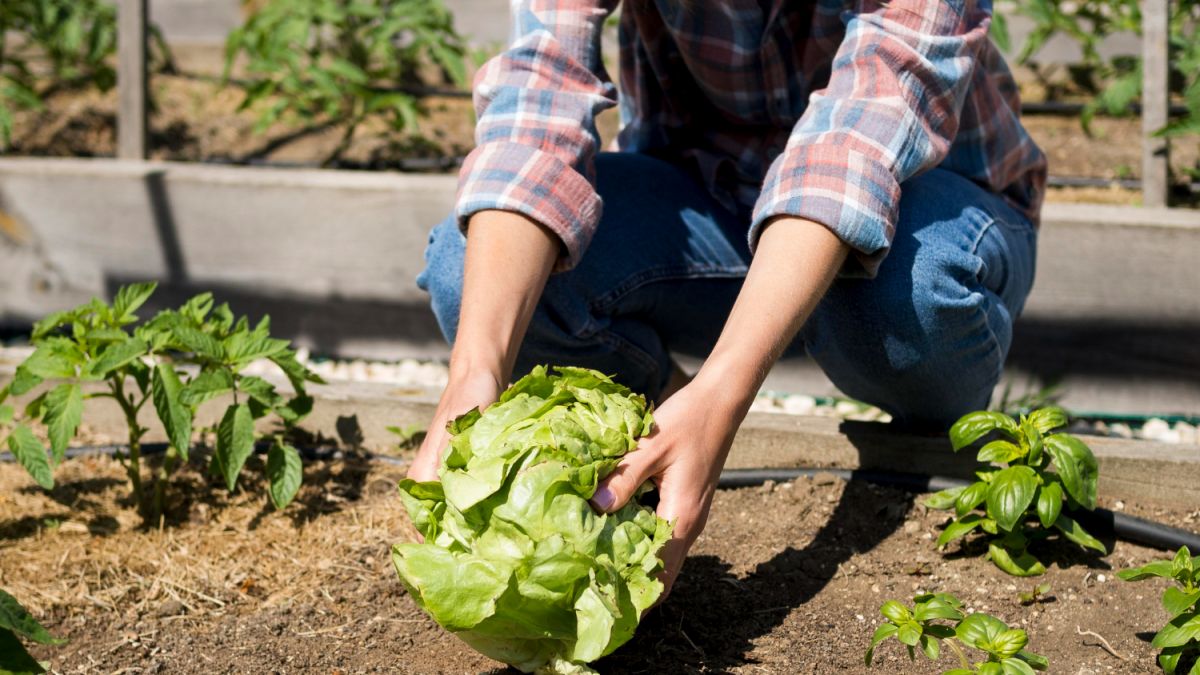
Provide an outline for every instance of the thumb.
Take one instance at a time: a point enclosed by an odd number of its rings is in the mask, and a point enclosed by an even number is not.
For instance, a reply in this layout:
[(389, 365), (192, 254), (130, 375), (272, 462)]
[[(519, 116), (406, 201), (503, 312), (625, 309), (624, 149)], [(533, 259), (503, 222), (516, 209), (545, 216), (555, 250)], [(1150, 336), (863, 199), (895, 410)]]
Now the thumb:
[(620, 509), (627, 503), (642, 484), (661, 471), (659, 464), (660, 453), (654, 452), (644, 446), (626, 455), (614, 471), (599, 485), (590, 501), (595, 510), (605, 513), (612, 513)]

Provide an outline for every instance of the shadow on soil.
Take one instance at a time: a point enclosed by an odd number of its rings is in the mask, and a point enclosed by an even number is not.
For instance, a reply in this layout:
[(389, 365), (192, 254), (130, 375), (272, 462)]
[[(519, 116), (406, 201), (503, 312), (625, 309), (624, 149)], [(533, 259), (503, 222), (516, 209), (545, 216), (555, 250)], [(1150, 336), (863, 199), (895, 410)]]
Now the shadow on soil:
[(843, 563), (856, 553), (872, 549), (898, 528), (914, 500), (911, 494), (891, 490), (886, 501), (862, 483), (849, 483), (830, 517), (808, 545), (801, 548), (790, 547), (758, 565), (749, 575), (739, 578), (730, 572), (730, 566), (714, 556), (696, 556), (689, 558), (668, 602), (649, 613), (631, 642), (594, 666), (601, 672), (640, 673), (720, 671), (745, 664), (755, 641), (777, 629), (791, 612), (819, 593), (839, 572)]

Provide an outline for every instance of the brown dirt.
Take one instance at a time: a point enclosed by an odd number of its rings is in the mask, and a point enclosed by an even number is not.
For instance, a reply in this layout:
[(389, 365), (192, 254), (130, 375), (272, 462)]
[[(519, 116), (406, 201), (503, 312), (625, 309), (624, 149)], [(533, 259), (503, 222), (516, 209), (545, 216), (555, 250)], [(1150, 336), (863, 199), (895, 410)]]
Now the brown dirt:
[[(354, 461), (310, 462), (300, 498), (282, 514), (265, 507), (256, 459), (245, 492), (228, 496), (198, 472), (199, 458), (182, 475), (163, 528), (143, 529), (128, 504), (120, 467), (105, 456), (69, 460), (58, 471), (59, 487), (45, 495), (13, 464), (0, 464), (0, 586), (12, 592), (69, 645), (34, 650), (58, 672), (313, 672), (496, 673), (500, 666), (474, 653), (425, 617), (405, 594), (389, 564), (388, 544), (407, 538), (408, 527), (393, 486), (402, 473), (398, 467)], [(1008, 577), (974, 555), (936, 553), (932, 540), (946, 515), (924, 509), (917, 495), (829, 478), (717, 493), (708, 529), (698, 541), (671, 598), (648, 616), (633, 641), (596, 665), (604, 673), (736, 672), (743, 673), (863, 672), (862, 651), (880, 619), (876, 608), (889, 597), (907, 599), (918, 590), (954, 592), (973, 609), (988, 611), (1031, 632), (1031, 648), (1051, 659), (1053, 673), (1156, 672), (1147, 638), (1165, 619), (1157, 600), (1163, 586), (1155, 582), (1125, 583), (1113, 579), (1113, 570), (1165, 555), (1121, 542), (1108, 557), (1049, 551), (1050, 572), (1036, 582)], [(875, 672), (933, 673), (940, 670), (924, 660), (910, 664), (896, 643), (881, 649)], [(1129, 507), (1125, 510), (1197, 530), (1200, 515)], [(1022, 608), (1016, 594), (1040, 582), (1053, 586), (1047, 603)], [(1102, 634), (1126, 660), (1111, 656), (1075, 628)]]

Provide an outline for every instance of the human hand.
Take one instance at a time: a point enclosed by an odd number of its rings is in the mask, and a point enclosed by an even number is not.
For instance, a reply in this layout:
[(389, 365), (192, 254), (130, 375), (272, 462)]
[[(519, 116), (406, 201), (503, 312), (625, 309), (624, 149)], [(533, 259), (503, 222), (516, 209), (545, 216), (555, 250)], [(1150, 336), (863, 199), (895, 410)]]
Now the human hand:
[(609, 513), (619, 510), (645, 481), (653, 480), (659, 491), (658, 516), (675, 523), (672, 538), (662, 549), (664, 570), (660, 577), (664, 584), (663, 599), (669, 593), (690, 548), (705, 526), (719, 476), (736, 431), (747, 410), (740, 402), (728, 401), (728, 393), (710, 386), (699, 378), (678, 391), (654, 412), (655, 427), (653, 432), (640, 440), (636, 450), (626, 455), (618, 466), (597, 489), (590, 503), (599, 511)]
[(443, 454), (448, 446), (450, 437), (446, 425), (459, 416), (477, 407), (481, 410), (497, 400), (501, 391), (498, 377), (486, 372), (453, 379), (444, 390), (425, 437), (406, 476), (419, 482), (438, 480), (438, 470)]

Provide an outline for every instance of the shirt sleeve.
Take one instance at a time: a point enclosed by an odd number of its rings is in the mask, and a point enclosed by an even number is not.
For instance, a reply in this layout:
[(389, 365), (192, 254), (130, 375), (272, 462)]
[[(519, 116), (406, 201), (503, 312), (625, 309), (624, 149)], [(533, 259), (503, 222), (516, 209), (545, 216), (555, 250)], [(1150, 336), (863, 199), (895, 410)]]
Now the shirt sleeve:
[(959, 118), (979, 54), (986, 44), (991, 8), (990, 0), (860, 0), (843, 17), (847, 31), (833, 61), (828, 87), (812, 94), (808, 107), (790, 135), (786, 147), (770, 167), (756, 206), (749, 236), (752, 251), (767, 220), (784, 214), (812, 220), (827, 226), (854, 250), (843, 275), (874, 277), (894, 235), (902, 182), (943, 161), (958, 130)]
[(518, 212), (547, 227), (560, 238), (564, 249), (554, 271), (568, 270), (577, 263), (590, 242), (601, 215), (602, 202), (595, 189), (594, 158), (600, 141), (595, 125), (595, 115), (616, 104), (616, 90), (605, 70), (600, 57), (600, 31), (619, 0), (518, 0), (512, 4), (513, 38), (510, 48), (486, 63), (475, 78), (474, 99), (477, 116), (476, 147), (468, 156), (460, 172), (456, 216), (464, 232), (470, 216), (481, 210), (496, 209)]

